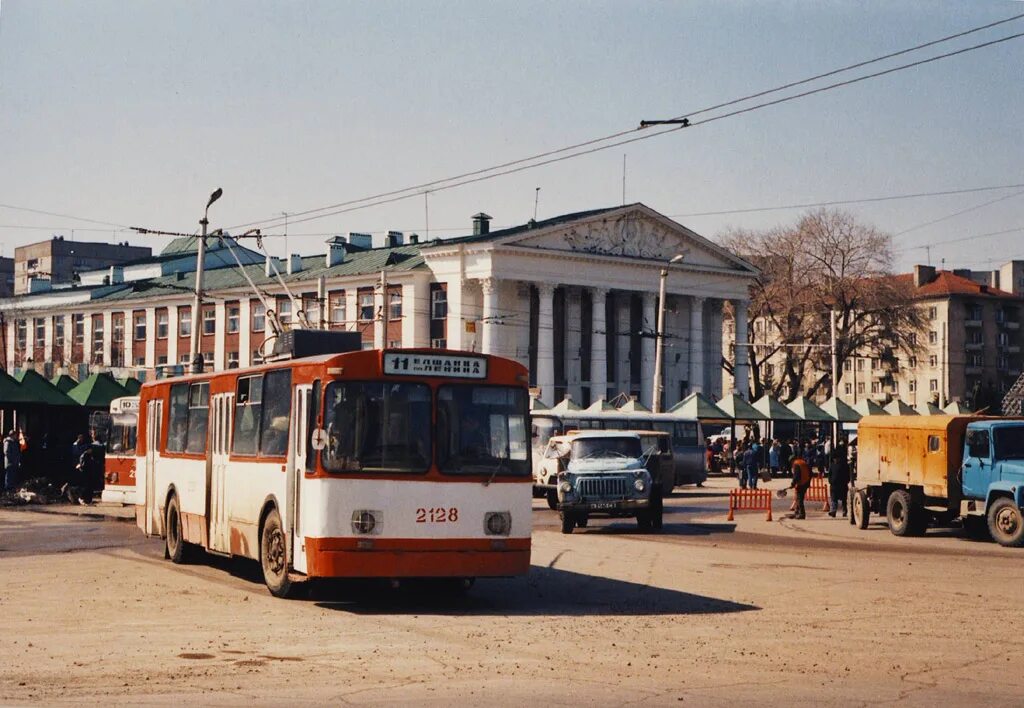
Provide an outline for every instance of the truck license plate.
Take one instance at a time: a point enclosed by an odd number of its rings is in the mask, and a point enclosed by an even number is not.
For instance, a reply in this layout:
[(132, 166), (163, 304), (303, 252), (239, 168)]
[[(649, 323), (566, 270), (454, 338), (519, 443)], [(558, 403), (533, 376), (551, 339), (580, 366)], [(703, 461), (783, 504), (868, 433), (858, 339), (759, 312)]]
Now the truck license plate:
[(610, 509), (615, 507), (615, 502), (596, 502), (589, 505), (593, 509)]

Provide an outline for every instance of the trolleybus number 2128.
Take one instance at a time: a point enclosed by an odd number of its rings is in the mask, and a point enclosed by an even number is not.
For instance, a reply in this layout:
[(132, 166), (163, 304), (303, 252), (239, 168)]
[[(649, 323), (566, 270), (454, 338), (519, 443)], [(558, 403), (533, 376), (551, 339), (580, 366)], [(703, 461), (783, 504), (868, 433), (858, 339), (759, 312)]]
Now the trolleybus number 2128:
[(484, 355), (413, 350), (364, 350), (301, 358), (250, 368), (162, 380), (145, 384), (141, 389), (136, 520), (146, 533), (165, 537), (168, 557), (178, 562), (195, 550), (257, 559), (271, 593), (287, 597), (296, 581), (319, 577), (444, 577), (465, 579), (525, 574), (530, 562), (531, 471), (526, 368), (513, 361)]

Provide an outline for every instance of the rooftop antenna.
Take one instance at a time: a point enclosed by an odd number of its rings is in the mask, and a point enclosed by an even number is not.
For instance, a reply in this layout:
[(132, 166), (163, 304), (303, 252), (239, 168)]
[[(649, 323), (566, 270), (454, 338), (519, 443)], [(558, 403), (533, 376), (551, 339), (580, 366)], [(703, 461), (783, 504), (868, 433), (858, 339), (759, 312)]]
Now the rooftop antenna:
[(624, 152), (623, 156), (622, 175), (622, 205), (626, 205), (626, 168), (627, 156)]
[(425, 222), (425, 240), (429, 242), (429, 190), (424, 190), (424, 200)]
[(537, 217), (539, 199), (539, 195), (541, 188), (536, 186), (535, 191), (535, 204), (534, 209), (533, 220), (536, 221)]
[(927, 265), (931, 266), (931, 246), (929, 245), (925, 245), (924, 247), (926, 251), (926, 253)]

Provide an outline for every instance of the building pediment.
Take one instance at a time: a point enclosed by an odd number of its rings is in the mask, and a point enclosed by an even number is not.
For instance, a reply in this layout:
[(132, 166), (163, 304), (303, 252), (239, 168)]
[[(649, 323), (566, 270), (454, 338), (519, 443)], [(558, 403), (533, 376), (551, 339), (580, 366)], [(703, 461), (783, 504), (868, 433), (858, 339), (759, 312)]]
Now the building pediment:
[(751, 265), (698, 234), (642, 205), (633, 205), (564, 224), (547, 227), (535, 232), (520, 233), (497, 239), (492, 243), (496, 245), (645, 260), (667, 261), (680, 254), (685, 254), (684, 265), (731, 269), (752, 272), (756, 272)]

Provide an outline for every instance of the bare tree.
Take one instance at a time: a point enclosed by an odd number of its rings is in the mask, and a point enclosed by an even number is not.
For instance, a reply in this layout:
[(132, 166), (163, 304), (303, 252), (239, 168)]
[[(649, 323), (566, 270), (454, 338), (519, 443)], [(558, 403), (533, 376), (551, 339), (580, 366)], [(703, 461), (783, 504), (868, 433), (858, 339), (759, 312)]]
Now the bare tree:
[[(891, 274), (892, 249), (890, 236), (860, 222), (847, 212), (821, 209), (806, 214), (793, 226), (760, 231), (730, 230), (722, 240), (726, 246), (756, 264), (762, 273), (751, 288), (750, 322), (752, 394), (755, 398), (767, 393), (788, 401), (801, 394), (812, 396), (822, 390), (832, 396), (843, 374), (843, 364), (854, 355), (878, 358), (890, 377), (900, 353), (915, 354), (924, 328), (923, 313), (914, 305), (912, 281)], [(836, 311), (838, 380), (831, 382), (830, 341), (830, 314)], [(723, 362), (731, 372), (732, 361)]]

